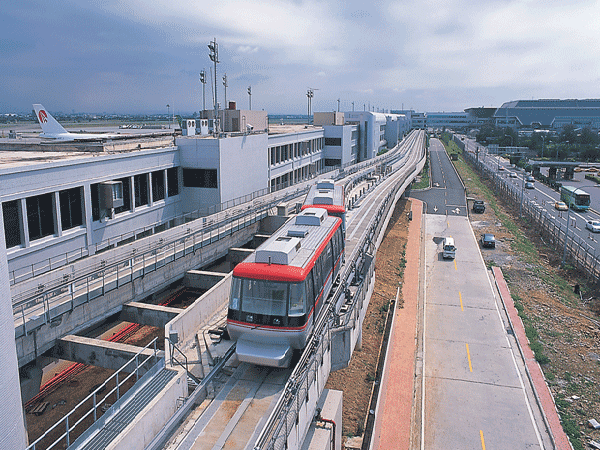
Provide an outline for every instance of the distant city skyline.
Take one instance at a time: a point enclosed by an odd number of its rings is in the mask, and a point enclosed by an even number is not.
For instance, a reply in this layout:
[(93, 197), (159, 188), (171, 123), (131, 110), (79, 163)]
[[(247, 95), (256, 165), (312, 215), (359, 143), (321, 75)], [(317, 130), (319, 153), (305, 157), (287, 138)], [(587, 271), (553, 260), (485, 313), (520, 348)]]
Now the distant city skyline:
[(473, 0), (364, 2), (324, 0), (272, 0), (258, 1), (224, 0), (216, 4), (194, 0), (177, 3), (165, 1), (109, 0), (87, 4), (73, 0), (54, 2), (28, 1), (6, 3), (0, 12), (3, 25), (0, 36), (0, 113), (31, 111), (32, 103), (43, 103), (51, 112), (124, 113), (167, 113), (167, 105), (176, 115), (202, 109), (201, 69), (207, 70), (206, 105), (212, 105), (212, 66), (207, 45), (215, 37), (219, 46), (218, 99), (225, 108), (222, 75), (228, 73), (227, 101), (236, 101), (239, 109), (248, 109), (247, 87), (252, 85), (252, 109), (263, 109), (272, 114), (307, 114), (307, 89), (313, 88), (312, 111), (328, 111), (339, 110), (364, 110), (364, 105), (382, 109), (413, 109), (417, 111), (460, 111), (470, 107), (497, 107), (509, 100), (540, 98), (598, 98), (600, 60), (596, 43), (600, 17), (600, 1), (555, 2), (508, 0), (481, 3)]

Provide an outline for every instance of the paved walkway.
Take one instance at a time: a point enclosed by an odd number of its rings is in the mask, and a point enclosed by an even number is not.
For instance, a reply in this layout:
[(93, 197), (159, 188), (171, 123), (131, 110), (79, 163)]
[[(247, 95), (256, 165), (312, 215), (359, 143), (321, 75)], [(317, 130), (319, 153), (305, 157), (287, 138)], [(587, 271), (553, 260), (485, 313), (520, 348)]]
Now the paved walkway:
[(382, 381), (381, 393), (373, 437), (373, 449), (408, 449), (410, 441), (411, 417), (411, 412), (413, 400), (413, 387), (415, 368), (415, 357), (417, 333), (417, 320), (419, 273), (419, 265), (421, 242), (421, 230), (423, 203), (415, 199), (411, 199), (412, 220), (409, 224), (408, 239), (406, 250), (406, 264), (402, 289), (403, 307), (397, 309), (393, 321), (388, 350)]

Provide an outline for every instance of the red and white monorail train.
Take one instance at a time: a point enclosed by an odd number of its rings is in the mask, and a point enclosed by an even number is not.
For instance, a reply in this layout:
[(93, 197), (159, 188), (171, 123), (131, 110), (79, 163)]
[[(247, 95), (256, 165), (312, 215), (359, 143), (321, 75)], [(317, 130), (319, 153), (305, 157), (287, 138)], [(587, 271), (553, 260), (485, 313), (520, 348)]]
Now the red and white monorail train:
[(334, 180), (329, 179), (325, 179), (318, 182), (310, 188), (303, 205), (302, 210), (313, 207), (326, 209), (329, 215), (341, 218), (343, 231), (345, 231), (346, 207), (345, 202), (344, 187), (339, 184), (335, 184)]
[(324, 208), (308, 208), (289, 220), (251, 255), (234, 268), (227, 320), (228, 334), (237, 341), (236, 352), (240, 361), (275, 367), (288, 367), (294, 350), (304, 348), (343, 261), (344, 243), (341, 218), (328, 215)]

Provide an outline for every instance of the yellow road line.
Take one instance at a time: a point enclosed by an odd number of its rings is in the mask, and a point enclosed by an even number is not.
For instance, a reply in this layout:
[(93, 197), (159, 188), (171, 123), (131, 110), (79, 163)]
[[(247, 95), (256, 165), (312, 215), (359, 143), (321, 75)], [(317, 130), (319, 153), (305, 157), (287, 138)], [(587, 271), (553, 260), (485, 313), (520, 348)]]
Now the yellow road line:
[(459, 290), (459, 295), (460, 301), (461, 311), (464, 311), (462, 297), (461, 293)]
[(483, 432), (484, 431), (480, 430), (480, 436), (481, 440), (482, 450), (486, 450), (485, 442)]
[(466, 348), (468, 359), (469, 366), (470, 372), (473, 372), (471, 360), (469, 348), (468, 343), (466, 343)]
[(455, 258), (454, 263), (455, 271), (457, 271), (457, 267), (456, 260)]

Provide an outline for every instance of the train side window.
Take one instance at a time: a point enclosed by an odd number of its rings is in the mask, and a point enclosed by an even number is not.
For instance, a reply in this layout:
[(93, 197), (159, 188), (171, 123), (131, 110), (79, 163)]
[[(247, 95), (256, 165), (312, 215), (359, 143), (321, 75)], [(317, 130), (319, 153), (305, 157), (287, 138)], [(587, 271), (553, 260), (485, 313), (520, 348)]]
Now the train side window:
[(288, 316), (301, 316), (305, 314), (306, 295), (305, 288), (305, 284), (301, 283), (294, 283), (290, 285), (289, 313)]
[(315, 292), (315, 296), (318, 296), (320, 291), (321, 286), (323, 285), (322, 268), (321, 256), (319, 256), (315, 262), (313, 272)]
[(337, 259), (337, 257), (340, 253), (339, 243), (337, 231), (336, 232), (332, 238), (331, 242), (333, 247), (334, 260), (335, 259)]
[(333, 268), (332, 248), (332, 244), (330, 240), (327, 244), (323, 254), (325, 255), (324, 264), (325, 268), (324, 272), (324, 276), (327, 276), (329, 273)]
[(312, 277), (312, 270), (308, 275), (305, 281), (306, 283), (306, 297), (310, 306), (314, 305), (315, 301), (315, 297), (313, 288)]
[(238, 278), (233, 278), (230, 300), (229, 308), (233, 310), (239, 310), (240, 305), (241, 289), (241, 280)]

